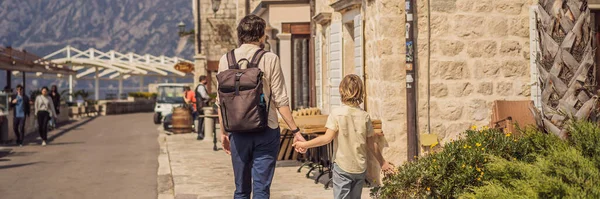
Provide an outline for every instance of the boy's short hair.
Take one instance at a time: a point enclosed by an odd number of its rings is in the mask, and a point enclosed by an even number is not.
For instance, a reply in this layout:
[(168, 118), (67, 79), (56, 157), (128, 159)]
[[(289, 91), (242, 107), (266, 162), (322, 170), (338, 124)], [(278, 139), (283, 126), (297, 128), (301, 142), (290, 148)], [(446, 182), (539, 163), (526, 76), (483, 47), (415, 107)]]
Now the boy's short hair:
[(265, 34), (266, 23), (265, 20), (255, 15), (249, 15), (240, 20), (237, 29), (239, 44), (244, 44), (252, 42), (258, 42)]
[(341, 96), (341, 100), (344, 104), (353, 106), (357, 106), (361, 104), (363, 102), (364, 98), (364, 88), (363, 83), (359, 76), (354, 74), (350, 74), (346, 76), (345, 76), (341, 82), (339, 87), (339, 91)]
[(206, 75), (202, 75), (200, 76), (199, 77), (199, 81), (203, 81), (207, 79), (207, 76)]

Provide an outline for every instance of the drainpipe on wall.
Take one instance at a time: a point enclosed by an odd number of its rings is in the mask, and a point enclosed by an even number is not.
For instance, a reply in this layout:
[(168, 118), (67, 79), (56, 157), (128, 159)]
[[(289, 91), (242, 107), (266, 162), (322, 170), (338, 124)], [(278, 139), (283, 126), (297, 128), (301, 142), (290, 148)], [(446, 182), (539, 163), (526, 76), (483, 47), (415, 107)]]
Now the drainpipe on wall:
[(197, 37), (196, 40), (198, 47), (197, 52), (198, 50), (197, 54), (202, 54), (202, 42), (201, 38), (202, 30), (202, 19), (201, 12), (202, 14), (201, 7), (201, 0), (197, 0), (196, 6), (197, 12), (197, 34), (196, 32)]
[(245, 15), (249, 15), (250, 13), (250, 0), (246, 0), (245, 7)]
[(418, 145), (416, 103), (417, 90), (416, 89), (416, 72), (417, 68), (416, 53), (416, 40), (417, 27), (415, 26), (416, 22), (415, 8), (415, 0), (406, 0), (406, 80), (407, 126), (407, 152), (409, 161), (413, 161), (418, 154), (419, 149)]

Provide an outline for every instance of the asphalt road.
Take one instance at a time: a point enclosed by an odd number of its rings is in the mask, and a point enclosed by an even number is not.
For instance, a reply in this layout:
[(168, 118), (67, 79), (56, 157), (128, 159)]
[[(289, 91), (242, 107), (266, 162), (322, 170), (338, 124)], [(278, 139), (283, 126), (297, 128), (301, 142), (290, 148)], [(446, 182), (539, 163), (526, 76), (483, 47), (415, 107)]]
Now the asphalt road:
[(36, 136), (30, 136), (24, 147), (6, 146), (0, 146), (0, 198), (5, 199), (82, 199), (86, 198), (135, 199), (148, 199), (157, 198), (157, 176), (159, 147), (157, 140), (156, 125), (152, 123), (152, 114), (145, 113), (110, 116), (102, 116), (66, 125), (54, 131), (49, 134), (50, 144), (44, 147), (40, 146)]

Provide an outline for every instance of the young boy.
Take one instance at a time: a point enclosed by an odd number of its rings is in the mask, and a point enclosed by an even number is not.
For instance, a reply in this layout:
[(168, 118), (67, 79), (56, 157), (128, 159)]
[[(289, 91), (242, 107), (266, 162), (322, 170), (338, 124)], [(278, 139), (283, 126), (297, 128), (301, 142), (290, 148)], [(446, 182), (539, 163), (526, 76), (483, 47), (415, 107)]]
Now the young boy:
[(384, 172), (389, 172), (393, 170), (393, 166), (385, 161), (375, 141), (374, 132), (371, 121), (370, 116), (363, 110), (359, 106), (363, 101), (364, 94), (363, 83), (359, 76), (352, 74), (344, 77), (341, 83), (339, 90), (343, 106), (335, 109), (330, 114), (326, 124), (327, 130), (325, 134), (309, 141), (305, 142), (296, 142), (293, 146), (301, 150), (320, 146), (330, 143), (334, 139), (333, 178), (334, 199), (350, 199), (361, 198), (362, 190), (365, 179), (367, 166), (366, 162), (368, 150), (372, 151)]

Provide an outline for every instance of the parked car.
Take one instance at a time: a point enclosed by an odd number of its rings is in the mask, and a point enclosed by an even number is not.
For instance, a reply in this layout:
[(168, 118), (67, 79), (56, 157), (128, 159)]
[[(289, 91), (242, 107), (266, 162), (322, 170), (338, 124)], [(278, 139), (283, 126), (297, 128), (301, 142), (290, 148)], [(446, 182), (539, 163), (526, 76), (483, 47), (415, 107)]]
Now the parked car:
[(154, 117), (153, 119), (155, 124), (163, 123), (167, 116), (172, 113), (173, 108), (178, 107), (184, 106), (185, 102), (183, 97), (184, 87), (189, 85), (185, 84), (169, 83), (165, 83), (163, 84), (158, 84), (157, 89), (158, 94), (155, 106), (154, 112)]

